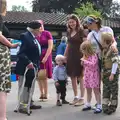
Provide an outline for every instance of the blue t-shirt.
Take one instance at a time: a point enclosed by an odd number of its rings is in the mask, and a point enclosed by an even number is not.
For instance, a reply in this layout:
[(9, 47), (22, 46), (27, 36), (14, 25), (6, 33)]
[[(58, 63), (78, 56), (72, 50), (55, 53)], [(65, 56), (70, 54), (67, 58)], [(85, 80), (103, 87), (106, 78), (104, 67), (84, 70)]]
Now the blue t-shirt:
[(62, 41), (58, 47), (57, 48), (57, 54), (56, 52), (57, 56), (59, 54), (64, 55), (64, 54), (66, 47), (66, 43)]

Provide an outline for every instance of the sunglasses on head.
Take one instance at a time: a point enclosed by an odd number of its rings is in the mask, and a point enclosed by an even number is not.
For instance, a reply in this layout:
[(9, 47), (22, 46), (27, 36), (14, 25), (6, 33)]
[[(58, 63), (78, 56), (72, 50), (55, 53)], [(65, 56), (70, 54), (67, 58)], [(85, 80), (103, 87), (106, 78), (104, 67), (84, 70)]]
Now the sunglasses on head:
[(84, 21), (86, 24), (91, 24), (96, 21), (95, 20), (95, 19), (91, 17), (90, 18), (89, 16), (85, 18)]

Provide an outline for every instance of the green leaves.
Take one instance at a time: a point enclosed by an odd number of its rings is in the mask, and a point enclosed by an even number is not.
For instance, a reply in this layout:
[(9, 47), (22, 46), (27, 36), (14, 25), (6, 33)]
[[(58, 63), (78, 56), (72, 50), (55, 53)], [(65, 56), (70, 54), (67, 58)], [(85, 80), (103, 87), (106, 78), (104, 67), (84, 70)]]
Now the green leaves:
[(26, 12), (27, 10), (24, 6), (18, 5), (20, 6), (13, 5), (12, 7), (12, 11), (22, 11)]
[(101, 12), (102, 11), (98, 11), (94, 9), (94, 5), (92, 3), (88, 2), (86, 4), (82, 3), (84, 4), (80, 5), (82, 7), (78, 8), (75, 8), (75, 13), (79, 15), (78, 16), (82, 17), (90, 15), (94, 15), (101, 18), (102, 17)]

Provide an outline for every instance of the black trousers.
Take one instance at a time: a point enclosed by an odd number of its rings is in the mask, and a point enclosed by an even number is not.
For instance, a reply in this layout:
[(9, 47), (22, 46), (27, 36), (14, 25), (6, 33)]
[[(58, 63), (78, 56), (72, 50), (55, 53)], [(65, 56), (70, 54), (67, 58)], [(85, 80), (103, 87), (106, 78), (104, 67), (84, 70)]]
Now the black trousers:
[(25, 87), (30, 88), (31, 88), (32, 84), (33, 81), (35, 76), (34, 69), (29, 69), (27, 73), (26, 72), (26, 76)]
[(56, 88), (56, 92), (57, 94), (61, 94), (61, 100), (65, 100), (66, 94), (66, 80), (58, 80), (59, 86), (55, 86)]

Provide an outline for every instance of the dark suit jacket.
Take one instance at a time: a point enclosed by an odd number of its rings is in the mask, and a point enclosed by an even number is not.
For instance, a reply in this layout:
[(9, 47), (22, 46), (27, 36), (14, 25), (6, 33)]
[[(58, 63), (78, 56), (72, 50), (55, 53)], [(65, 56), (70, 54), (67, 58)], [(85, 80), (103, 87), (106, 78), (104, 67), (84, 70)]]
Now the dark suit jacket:
[(35, 43), (34, 44), (34, 39), (35, 39), (30, 32), (25, 32), (27, 33), (24, 33), (20, 35), (20, 39), (22, 42), (19, 53), (18, 54), (18, 58), (16, 67), (16, 71), (15, 73), (19, 75), (24, 75), (25, 70), (27, 65), (31, 62), (37, 66), (38, 68), (39, 66), (39, 61), (40, 59), (39, 50)]

